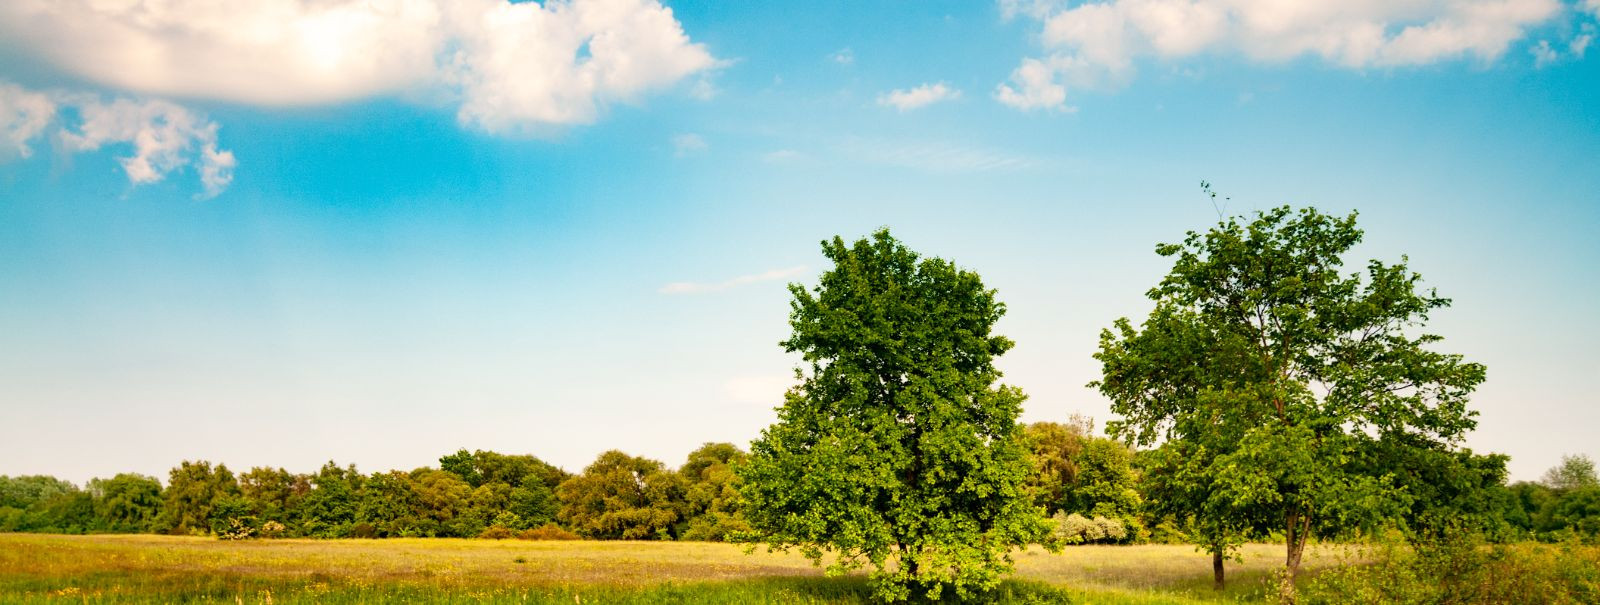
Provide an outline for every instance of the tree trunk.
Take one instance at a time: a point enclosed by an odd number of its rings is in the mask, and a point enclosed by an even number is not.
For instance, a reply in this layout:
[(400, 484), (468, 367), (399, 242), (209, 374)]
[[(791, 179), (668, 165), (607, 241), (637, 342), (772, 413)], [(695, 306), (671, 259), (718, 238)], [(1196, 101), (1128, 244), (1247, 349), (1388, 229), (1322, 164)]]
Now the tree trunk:
[(1292, 508), (1286, 516), (1286, 572), (1282, 597), (1285, 603), (1294, 603), (1296, 590), (1295, 584), (1302, 558), (1303, 551), (1309, 534), (1310, 517), (1299, 512)]
[(1219, 550), (1212, 553), (1212, 558), (1214, 581), (1214, 589), (1219, 591), (1224, 588), (1224, 558), (1222, 552)]

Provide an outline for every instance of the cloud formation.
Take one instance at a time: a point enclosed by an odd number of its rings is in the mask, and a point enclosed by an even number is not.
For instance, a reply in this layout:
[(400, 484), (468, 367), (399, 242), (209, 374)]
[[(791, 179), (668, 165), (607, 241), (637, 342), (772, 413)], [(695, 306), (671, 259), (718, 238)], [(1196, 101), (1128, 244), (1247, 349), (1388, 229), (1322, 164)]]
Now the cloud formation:
[(877, 101), (879, 105), (893, 107), (902, 112), (926, 106), (937, 102), (959, 98), (960, 91), (950, 87), (942, 81), (934, 84), (923, 84), (914, 88), (893, 90), (878, 97)]
[(183, 107), (167, 101), (119, 98), (106, 102), (96, 95), (33, 91), (0, 81), (0, 137), (9, 145), (3, 152), (14, 152), (21, 157), (31, 156), (31, 141), (52, 127), (63, 149), (72, 152), (90, 152), (109, 146), (131, 145), (131, 155), (117, 158), (130, 182), (135, 185), (158, 182), (171, 173), (188, 166), (195, 166), (203, 189), (201, 198), (215, 197), (229, 185), (236, 162), (232, 152), (218, 148), (217, 140), (218, 125)]
[(0, 161), (12, 157), (28, 157), (32, 154), (29, 141), (40, 134), (53, 120), (56, 110), (56, 104), (45, 94), (27, 90), (9, 83), (0, 82)]
[(1310, 55), (1337, 66), (1353, 69), (1421, 65), (1470, 57), (1489, 63), (1501, 57), (1511, 44), (1525, 37), (1529, 29), (1553, 19), (1564, 10), (1558, 0), (1351, 0), (1343, 2), (1298, 2), (1279, 0), (1109, 0), (1072, 5), (1048, 0), (999, 0), (1003, 15), (1036, 20), (1045, 56), (1024, 59), (1007, 82), (996, 87), (995, 98), (1018, 109), (1064, 108), (1068, 89), (1118, 86), (1132, 77), (1136, 61), (1142, 58), (1179, 59), (1207, 52), (1234, 53), (1258, 62), (1283, 62)]
[(307, 0), (112, 2), (85, 0), (9, 0), (0, 4), (0, 33), (70, 72), (109, 86), (151, 95), (218, 99), (267, 106), (327, 104), (393, 94), (449, 98), (457, 103), (460, 123), (492, 133), (532, 131), (593, 121), (608, 103), (632, 101), (718, 63), (702, 45), (691, 42), (670, 11), (656, 0), (555, 0), (515, 3), (504, 0)]
[(671, 142), (674, 149), (674, 157), (683, 157), (703, 151), (709, 147), (702, 137), (697, 134), (691, 133), (683, 133), (673, 137)]
[(676, 282), (667, 284), (661, 287), (658, 292), (671, 295), (703, 293), (721, 291), (748, 284), (770, 281), (782, 280), (804, 274), (807, 269), (804, 265), (786, 268), (769, 270), (761, 273), (740, 276), (726, 281), (713, 283), (697, 282)]

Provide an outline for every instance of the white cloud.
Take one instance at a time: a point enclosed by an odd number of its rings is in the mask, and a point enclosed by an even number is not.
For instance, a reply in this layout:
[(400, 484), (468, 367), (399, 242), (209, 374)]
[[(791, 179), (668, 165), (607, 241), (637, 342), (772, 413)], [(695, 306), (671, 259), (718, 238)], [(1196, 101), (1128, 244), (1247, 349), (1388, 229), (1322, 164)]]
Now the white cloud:
[(879, 96), (876, 102), (880, 105), (893, 107), (902, 112), (926, 106), (937, 102), (959, 98), (961, 94), (959, 90), (951, 88), (943, 82), (931, 84), (925, 84), (909, 89), (897, 89)]
[(443, 95), (459, 102), (458, 117), (463, 124), (491, 132), (524, 132), (593, 121), (608, 103), (627, 102), (717, 65), (704, 46), (690, 41), (670, 11), (655, 0), (555, 0), (515, 3), (504, 0), (261, 0), (253, 2), (170, 0), (159, 2), (67, 0), (10, 0), (0, 4), (0, 33), (69, 71), (103, 84), (146, 94), (220, 99), (258, 105), (300, 105), (334, 103), (390, 94)]
[(762, 161), (772, 164), (789, 164), (799, 162), (803, 160), (807, 157), (804, 153), (791, 149), (780, 149), (762, 154)]
[(748, 284), (771, 281), (782, 280), (804, 274), (807, 268), (803, 266), (796, 266), (787, 268), (769, 270), (761, 273), (741, 276), (721, 282), (710, 283), (700, 282), (675, 282), (664, 285), (658, 291), (663, 294), (691, 294), (721, 291)]
[(1535, 60), (1535, 68), (1541, 68), (1556, 61), (1559, 57), (1559, 53), (1553, 49), (1547, 40), (1540, 40), (1538, 44), (1530, 47), (1529, 51)]
[(704, 139), (697, 134), (689, 133), (684, 133), (673, 137), (672, 142), (675, 157), (682, 157), (705, 150), (708, 146)]
[(715, 98), (721, 91), (706, 77), (703, 76), (690, 88), (689, 93), (692, 98), (702, 101), (709, 101)]
[(1005, 105), (1024, 110), (1041, 109), (1065, 109), (1066, 91), (1065, 87), (1055, 81), (1055, 68), (1046, 62), (1031, 58), (1024, 58), (1021, 64), (1012, 74), (1010, 80), (1015, 86), (1003, 83), (996, 88), (995, 98)]
[(1040, 40), (1047, 52), (1043, 58), (1025, 58), (1007, 83), (996, 88), (996, 99), (1021, 110), (1065, 106), (1068, 87), (1118, 86), (1131, 75), (1137, 58), (1178, 59), (1206, 52), (1236, 53), (1256, 62), (1282, 62), (1308, 55), (1342, 67), (1359, 68), (1419, 65), (1468, 57), (1494, 62), (1530, 29), (1562, 13), (1559, 0), (1350, 0), (1343, 2), (1303, 2), (1284, 0), (1110, 0), (1075, 5), (1023, 0), (999, 0), (1003, 14), (1028, 16), (1040, 23)]
[(1597, 18), (1600, 18), (1600, 0), (1586, 0), (1585, 5), (1588, 10)]
[(1575, 58), (1582, 59), (1585, 55), (1587, 50), (1593, 39), (1593, 34), (1585, 33), (1572, 39), (1569, 44), (1569, 50)]
[(1003, 18), (1010, 19), (1020, 16), (1027, 16), (1037, 19), (1041, 19), (1056, 11), (1064, 4), (1064, 0), (999, 0), (999, 4)]
[[(56, 135), (65, 150), (73, 152), (94, 151), (109, 145), (131, 145), (132, 154), (117, 159), (133, 185), (157, 182), (172, 172), (191, 165), (196, 168), (203, 188), (202, 198), (214, 197), (230, 184), (236, 161), (231, 151), (219, 149), (216, 136), (219, 125), (183, 107), (167, 101), (118, 98), (106, 103), (95, 95), (31, 91), (0, 81), (0, 131), (20, 156), (27, 157), (31, 152), (29, 141), (53, 125), (57, 126)], [(76, 119), (75, 124), (57, 123), (66, 121), (65, 113)]]
[(843, 65), (849, 65), (854, 63), (854, 56), (853, 51), (849, 48), (843, 48), (830, 55), (829, 58), (836, 63)]
[(39, 135), (53, 120), (56, 110), (56, 103), (45, 94), (27, 90), (9, 83), (0, 82), (0, 161), (12, 155), (25, 158), (31, 155), (30, 140)]

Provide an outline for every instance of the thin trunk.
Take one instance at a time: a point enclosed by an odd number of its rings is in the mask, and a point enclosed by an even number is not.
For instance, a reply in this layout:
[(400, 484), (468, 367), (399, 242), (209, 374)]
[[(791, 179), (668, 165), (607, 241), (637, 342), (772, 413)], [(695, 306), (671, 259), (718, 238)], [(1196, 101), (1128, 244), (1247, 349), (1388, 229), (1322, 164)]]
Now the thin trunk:
[(1295, 580), (1298, 574), (1303, 552), (1309, 534), (1310, 516), (1301, 514), (1292, 507), (1286, 518), (1286, 574), (1282, 591), (1282, 601), (1292, 604), (1296, 602), (1296, 595)]
[(1214, 579), (1214, 589), (1219, 591), (1224, 589), (1224, 558), (1220, 549), (1212, 553), (1212, 559)]

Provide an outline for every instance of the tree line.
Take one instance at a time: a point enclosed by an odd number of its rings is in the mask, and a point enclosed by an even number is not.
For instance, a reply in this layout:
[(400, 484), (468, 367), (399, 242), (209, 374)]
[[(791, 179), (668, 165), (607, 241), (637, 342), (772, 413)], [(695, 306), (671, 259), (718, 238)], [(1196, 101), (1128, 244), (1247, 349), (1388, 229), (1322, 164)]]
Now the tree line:
[(775, 549), (796, 549), (838, 573), (866, 568), (881, 599), (970, 597), (997, 586), (1019, 545), (1188, 541), (1211, 553), (1217, 586), (1243, 541), (1283, 542), (1289, 589), (1307, 542), (1398, 530), (1419, 545), (1466, 533), (1496, 541), (1600, 536), (1600, 493), (1592, 460), (1570, 456), (1540, 481), (1506, 485), (1506, 455), (1474, 453), (1460, 444), (1477, 423), (1469, 397), (1488, 375), (1484, 366), (1438, 350), (1443, 338), (1425, 331), (1429, 314), (1451, 305), (1401, 261), (1367, 261), (1359, 271), (1344, 271), (1345, 256), (1363, 237), (1355, 218), (1281, 207), (1227, 220), (1156, 249), (1173, 267), (1147, 294), (1154, 307), (1144, 320), (1114, 319), (1098, 343), (1101, 377), (1089, 385), (1109, 399), (1114, 417), (1100, 436), (1089, 419), (1023, 425), (1018, 420), (1025, 393), (1002, 382), (994, 362), (1015, 344), (992, 330), (1007, 308), (974, 271), (913, 252), (884, 229), (854, 242), (824, 240), (821, 251), (833, 264), (811, 288), (791, 283), (790, 337), (779, 345), (803, 359), (771, 425), (744, 451), (732, 444), (705, 444), (674, 471), (660, 462), (609, 450), (576, 475), (527, 455), (461, 451), (442, 457), (438, 466), (368, 475), (330, 462), (312, 475), (259, 467), (237, 476), (220, 463), (184, 462), (162, 482), (130, 473), (77, 486), (47, 477), (0, 478), (0, 531), (211, 533), (225, 537), (360, 537), (421, 536), (760, 541)]
[(732, 469), (745, 455), (733, 444), (709, 443), (692, 452), (682, 467), (672, 471), (661, 462), (607, 450), (577, 475), (531, 456), (462, 450), (440, 458), (439, 466), (368, 474), (329, 462), (314, 473), (292, 473), (281, 468), (257, 467), (237, 475), (224, 464), (187, 460), (171, 470), (164, 485), (154, 477), (128, 473), (90, 481), (83, 487), (48, 476), (0, 477), (0, 531), (79, 533), (136, 532), (250, 538), (521, 537), (533, 539), (644, 539), (725, 540), (730, 533), (747, 529), (740, 519)]
[[(388, 537), (451, 537), (729, 541), (750, 534), (737, 474), (749, 455), (731, 443), (709, 443), (694, 451), (676, 471), (660, 462), (612, 450), (575, 475), (532, 456), (461, 450), (441, 458), (440, 466), (366, 474), (330, 462), (314, 473), (292, 473), (280, 468), (257, 467), (236, 475), (223, 464), (187, 460), (171, 470), (165, 482), (134, 472), (93, 480), (82, 486), (49, 476), (0, 476), (0, 531), (62, 533), (151, 533), (231, 537), (383, 538)], [(1021, 427), (1030, 462), (1027, 483), (1030, 503), (1053, 521), (1050, 529), (1062, 544), (1186, 543), (1202, 538), (1204, 528), (1162, 502), (1151, 474), (1165, 472), (1156, 450), (1136, 450), (1120, 441), (1095, 434), (1093, 420), (1076, 415), (1065, 422), (1037, 422)], [(1480, 467), (1455, 469), (1452, 479), (1470, 488), (1468, 497), (1432, 498), (1400, 519), (1414, 531), (1431, 531), (1439, 519), (1450, 518), (1452, 531), (1480, 531), (1501, 542), (1600, 538), (1600, 485), (1592, 459), (1572, 454), (1538, 480), (1504, 484), (1504, 456), (1464, 456), (1459, 462)]]

